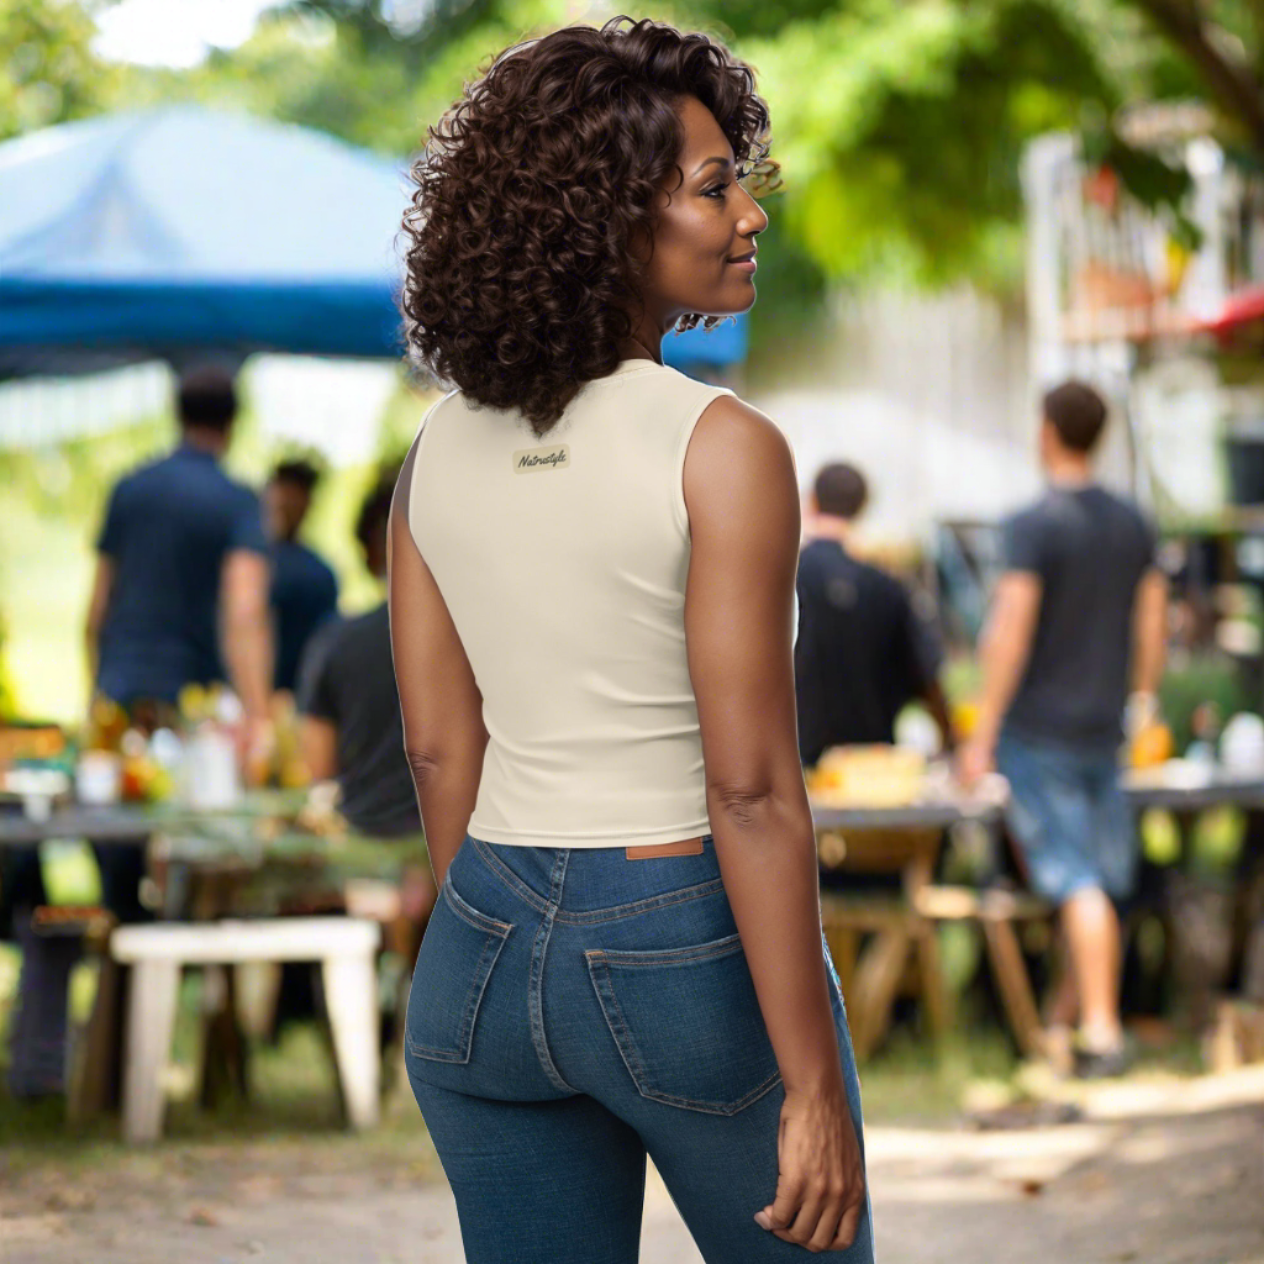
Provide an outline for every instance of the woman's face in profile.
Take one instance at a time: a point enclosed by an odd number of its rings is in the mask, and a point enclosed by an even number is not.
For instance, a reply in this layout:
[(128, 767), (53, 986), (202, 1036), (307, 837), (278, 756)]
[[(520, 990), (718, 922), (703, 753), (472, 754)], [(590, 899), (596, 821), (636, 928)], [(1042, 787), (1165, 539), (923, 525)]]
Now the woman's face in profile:
[(683, 313), (722, 316), (746, 311), (755, 303), (755, 236), (767, 226), (767, 216), (753, 198), (738, 182), (732, 147), (712, 114), (698, 99), (686, 96), (678, 109), (683, 127), (683, 144), (677, 162), (684, 179), (677, 186), (674, 180), (660, 195), (652, 256), (641, 272), (642, 294), (649, 314), (665, 328)]

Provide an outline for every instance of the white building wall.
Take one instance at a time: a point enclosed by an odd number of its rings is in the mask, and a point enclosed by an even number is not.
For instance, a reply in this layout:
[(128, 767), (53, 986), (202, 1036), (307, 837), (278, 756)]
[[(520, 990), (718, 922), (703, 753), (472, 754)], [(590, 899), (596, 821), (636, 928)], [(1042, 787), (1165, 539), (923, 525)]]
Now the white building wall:
[[(1028, 334), (1021, 314), (966, 287), (939, 294), (873, 293), (840, 301), (835, 331), (819, 351), (757, 383), (750, 398), (781, 425), (794, 447), (802, 487), (809, 487), (818, 467), (829, 460), (848, 460), (860, 466), (871, 483), (872, 499), (866, 525), (871, 535), (900, 540), (926, 537), (936, 521), (947, 519), (992, 520), (1038, 494), (1042, 484), (1035, 456), (1038, 398), (1028, 373)], [(1127, 489), (1129, 463), (1121, 400), (1099, 461), (1103, 478), (1112, 485)]]

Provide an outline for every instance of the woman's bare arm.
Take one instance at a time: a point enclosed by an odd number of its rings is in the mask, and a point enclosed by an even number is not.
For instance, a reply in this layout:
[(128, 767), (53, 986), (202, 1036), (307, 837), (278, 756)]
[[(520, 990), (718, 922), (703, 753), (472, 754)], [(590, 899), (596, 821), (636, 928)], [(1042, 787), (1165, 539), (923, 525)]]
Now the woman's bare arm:
[(99, 665), (99, 642), (114, 585), (114, 561), (107, 554), (99, 553), (85, 626), (85, 642), (87, 654), (89, 697), (95, 696)]
[(465, 836), (477, 796), (488, 735), (482, 721), (482, 698), (452, 619), (432, 575), (416, 545), (409, 526), (408, 511), (416, 443), (401, 470), (394, 497), (388, 541), (388, 593), (392, 647), (405, 736), (405, 747), (413, 776), (435, 879), (440, 885)]
[(820, 932), (818, 865), (814, 831), (798, 752), (794, 678), (792, 612), (800, 533), (800, 500), (787, 440), (766, 417), (736, 399), (722, 397), (709, 406), (695, 428), (685, 461), (684, 490), (692, 540), (685, 612), (689, 664), (698, 705), (706, 769), (708, 810), (722, 874), (788, 1096), (782, 1119), (781, 1175), (775, 1203), (760, 1213), (760, 1222), (786, 1239), (824, 1249), (851, 1241), (864, 1198), (857, 1142), (847, 1108)]

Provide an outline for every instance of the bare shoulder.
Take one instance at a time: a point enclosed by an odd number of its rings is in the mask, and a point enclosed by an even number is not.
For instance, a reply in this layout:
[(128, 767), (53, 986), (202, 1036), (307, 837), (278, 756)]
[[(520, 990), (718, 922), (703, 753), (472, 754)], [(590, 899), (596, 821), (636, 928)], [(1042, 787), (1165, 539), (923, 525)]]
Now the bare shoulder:
[(697, 422), (686, 455), (683, 480), (686, 502), (691, 511), (709, 504), (755, 495), (758, 502), (798, 498), (797, 477), (789, 441), (775, 423), (757, 408), (731, 395), (719, 396), (707, 406)]
[(759, 459), (765, 461), (778, 458), (791, 459), (790, 446), (783, 433), (769, 417), (758, 409), (733, 395), (722, 395), (713, 400), (703, 411), (695, 427), (691, 449), (696, 448), (700, 454), (727, 453), (738, 460)]

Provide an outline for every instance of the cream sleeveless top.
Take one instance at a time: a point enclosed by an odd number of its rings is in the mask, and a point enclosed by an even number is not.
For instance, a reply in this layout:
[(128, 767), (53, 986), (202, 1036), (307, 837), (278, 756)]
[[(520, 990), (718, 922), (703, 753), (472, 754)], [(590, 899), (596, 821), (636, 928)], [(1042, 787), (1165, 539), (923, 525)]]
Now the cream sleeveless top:
[(476, 406), (457, 391), (436, 405), (424, 420), (412, 470), (409, 527), (449, 609), (480, 689), (489, 741), (469, 833), (492, 843), (573, 848), (665, 844), (709, 832), (699, 720), (687, 665), (683, 615), (690, 542), (682, 479), (686, 449), (696, 421), (710, 403), (728, 390), (701, 384), (647, 360), (623, 361), (611, 376), (586, 384), (545, 438), (537, 439), (520, 413)]

